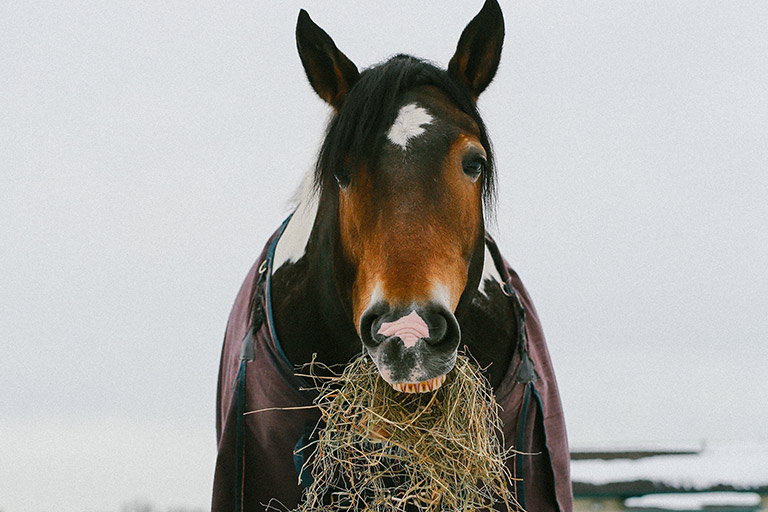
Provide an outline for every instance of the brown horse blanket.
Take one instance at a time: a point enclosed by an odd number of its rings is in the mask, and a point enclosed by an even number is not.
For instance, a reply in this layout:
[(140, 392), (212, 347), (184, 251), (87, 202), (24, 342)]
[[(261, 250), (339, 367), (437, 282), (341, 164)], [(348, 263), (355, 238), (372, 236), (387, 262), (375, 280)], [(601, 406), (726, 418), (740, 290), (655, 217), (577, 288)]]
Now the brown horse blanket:
[[(293, 509), (300, 501), (303, 487), (300, 482), (294, 452), (298, 442), (319, 420), (319, 412), (314, 408), (296, 408), (313, 404), (314, 392), (300, 389), (305, 385), (281, 349), (270, 318), (269, 265), (263, 265), (276, 234), (249, 272), (238, 294), (228, 321), (221, 358), (218, 386), (217, 413), (218, 454), (213, 485), (212, 512), (255, 511)], [(507, 290), (524, 310), (524, 327), (519, 345), (504, 379), (495, 394), (500, 405), (506, 443), (524, 454), (509, 459), (508, 465), (513, 475), (521, 480), (516, 482), (516, 498), (529, 512), (556, 511), (569, 512), (572, 508), (572, 495), (569, 471), (569, 455), (562, 409), (551, 361), (536, 311), (527, 292), (518, 276), (500, 256), (494, 242), (488, 238), (487, 244), (497, 262), (504, 262), (498, 270), (507, 283)], [(242, 451), (236, 454), (237, 416), (233, 389), (240, 365), (241, 343), (250, 326), (254, 298), (261, 296), (266, 319), (254, 335), (253, 360), (245, 364), (245, 411), (272, 409), (245, 416)], [(266, 272), (265, 293), (256, 295), (260, 269)], [(238, 462), (242, 463), (241, 475), (235, 470)]]

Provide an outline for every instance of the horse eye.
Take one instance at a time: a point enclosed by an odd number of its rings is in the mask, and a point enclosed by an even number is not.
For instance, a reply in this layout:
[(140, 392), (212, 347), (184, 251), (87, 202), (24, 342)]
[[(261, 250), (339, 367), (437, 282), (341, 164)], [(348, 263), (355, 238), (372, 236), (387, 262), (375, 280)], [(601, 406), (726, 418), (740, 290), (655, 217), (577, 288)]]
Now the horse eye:
[(335, 173), (334, 176), (339, 186), (343, 189), (347, 188), (351, 182), (351, 178), (349, 174), (347, 173)]
[(479, 175), (485, 171), (487, 164), (485, 158), (478, 156), (464, 164), (464, 172), (471, 178), (476, 179)]

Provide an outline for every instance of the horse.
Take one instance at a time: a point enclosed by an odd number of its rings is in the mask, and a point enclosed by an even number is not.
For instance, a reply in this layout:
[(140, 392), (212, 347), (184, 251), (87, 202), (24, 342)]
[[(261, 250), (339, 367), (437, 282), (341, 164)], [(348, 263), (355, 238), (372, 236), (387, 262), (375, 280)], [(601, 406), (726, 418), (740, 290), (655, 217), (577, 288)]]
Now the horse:
[(329, 367), (342, 366), (363, 352), (371, 358), (383, 380), (400, 392), (429, 392), (441, 386), (461, 350), (469, 354), (483, 370), (501, 407), (505, 443), (520, 452), (506, 463), (514, 477), (517, 503), (531, 511), (570, 510), (572, 506), (567, 439), (556, 381), (536, 311), (522, 283), (485, 229), (496, 202), (496, 168), (488, 134), (476, 101), (493, 80), (500, 61), (505, 29), (501, 9), (496, 0), (488, 0), (465, 28), (446, 69), (402, 53), (361, 72), (302, 8), (297, 18), (296, 37), (298, 53), (310, 85), (333, 111), (314, 171), (303, 180), (296, 209), (273, 235), (244, 281), (229, 317), (220, 364), (217, 407), (218, 454), (215, 468), (212, 511), (263, 510), (276, 504), (295, 509), (307, 484), (300, 448), (317, 424), (320, 414), (311, 405), (315, 395), (295, 369), (316, 360)]

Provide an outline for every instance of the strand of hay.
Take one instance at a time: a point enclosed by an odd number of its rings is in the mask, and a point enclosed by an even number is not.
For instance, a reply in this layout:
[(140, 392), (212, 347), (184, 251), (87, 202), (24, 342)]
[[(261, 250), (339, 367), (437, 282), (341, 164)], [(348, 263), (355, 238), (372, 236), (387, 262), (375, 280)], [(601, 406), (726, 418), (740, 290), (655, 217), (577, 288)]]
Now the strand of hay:
[(466, 356), (459, 355), (455, 367), (448, 375), (445, 383), (435, 393), (407, 394), (396, 391), (382, 379), (371, 360), (365, 354), (351, 363), (340, 376), (330, 378), (318, 388), (320, 393), (315, 402), (321, 410), (323, 423), (317, 441), (304, 449), (313, 451), (302, 471), (311, 468), (312, 482), (296, 512), (314, 512), (347, 510), (380, 512), (391, 511), (460, 511), (490, 508), (497, 503), (503, 503), (507, 510), (519, 510), (512, 491), (512, 478), (504, 462), (513, 453), (504, 450), (499, 410), (487, 380)]

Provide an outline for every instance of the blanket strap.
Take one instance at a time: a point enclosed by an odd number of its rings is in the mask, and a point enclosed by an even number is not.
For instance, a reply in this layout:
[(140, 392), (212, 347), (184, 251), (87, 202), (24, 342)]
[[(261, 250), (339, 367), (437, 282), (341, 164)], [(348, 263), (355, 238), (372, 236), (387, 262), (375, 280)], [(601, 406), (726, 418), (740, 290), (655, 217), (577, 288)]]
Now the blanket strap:
[(239, 369), (233, 384), (233, 391), (235, 395), (236, 410), (235, 467), (235, 512), (242, 512), (244, 507), (245, 458), (246, 454), (245, 440), (246, 436), (246, 429), (245, 410), (247, 362), (254, 360), (255, 356), (254, 342), (259, 331), (270, 313), (265, 312), (265, 296), (269, 298), (267, 282), (272, 271), (272, 263), (276, 249), (277, 243), (292, 217), (292, 213), (283, 222), (271, 241), (265, 256), (258, 269), (258, 276), (250, 307), (251, 314), (249, 327), (242, 341)]
[(511, 285), (509, 280), (502, 285), (503, 292), (511, 299), (514, 314), (518, 327), (517, 342), (521, 360), (517, 373), (516, 382), (525, 384), (536, 382), (539, 378), (536, 372), (528, 351), (528, 338), (526, 324), (526, 312), (517, 292)]
[[(509, 277), (502, 286), (503, 292), (512, 299), (514, 313), (519, 327), (518, 338), (518, 348), (521, 360), (516, 377), (516, 382), (525, 386), (517, 427), (517, 445), (518, 449), (524, 450), (525, 444), (526, 424), (531, 406), (537, 409), (543, 420), (543, 413), (544, 409), (541, 396), (538, 391), (535, 384), (540, 378), (536, 371), (535, 366), (528, 352), (528, 333), (525, 325), (526, 315), (525, 309), (516, 290), (512, 286)], [(517, 501), (525, 510), (526, 500), (525, 483), (522, 479), (517, 487)], [(523, 458), (517, 455), (515, 462), (515, 472), (518, 477), (522, 478), (524, 469)], [(544, 444), (551, 463), (552, 458), (546, 438), (546, 429), (544, 435)], [(562, 510), (558, 497), (555, 495), (558, 509)], [(554, 481), (554, 469), (553, 471), (553, 483)]]
[(246, 363), (254, 359), (254, 339), (264, 322), (263, 296), (264, 292), (264, 282), (268, 267), (268, 260), (264, 259), (258, 270), (259, 275), (256, 285), (256, 292), (252, 300), (250, 326), (242, 341), (239, 368), (233, 386), (236, 404), (235, 455), (235, 512), (242, 512), (244, 499), (244, 483), (245, 443), (246, 426), (245, 421), (246, 371)]
[[(536, 393), (534, 383), (539, 379), (532, 360), (528, 352), (528, 338), (525, 324), (526, 312), (517, 292), (512, 286), (509, 279), (502, 286), (502, 290), (511, 300), (514, 315), (518, 326), (517, 340), (517, 349), (520, 355), (520, 362), (515, 379), (516, 383), (524, 385), (524, 390), (522, 404), (519, 412), (515, 445), (518, 450), (524, 450), (525, 442), (526, 426), (532, 394)], [(524, 458), (518, 455), (515, 459), (515, 475), (521, 479), (516, 486), (516, 498), (519, 505), (526, 509), (525, 482), (522, 478), (524, 470)]]

